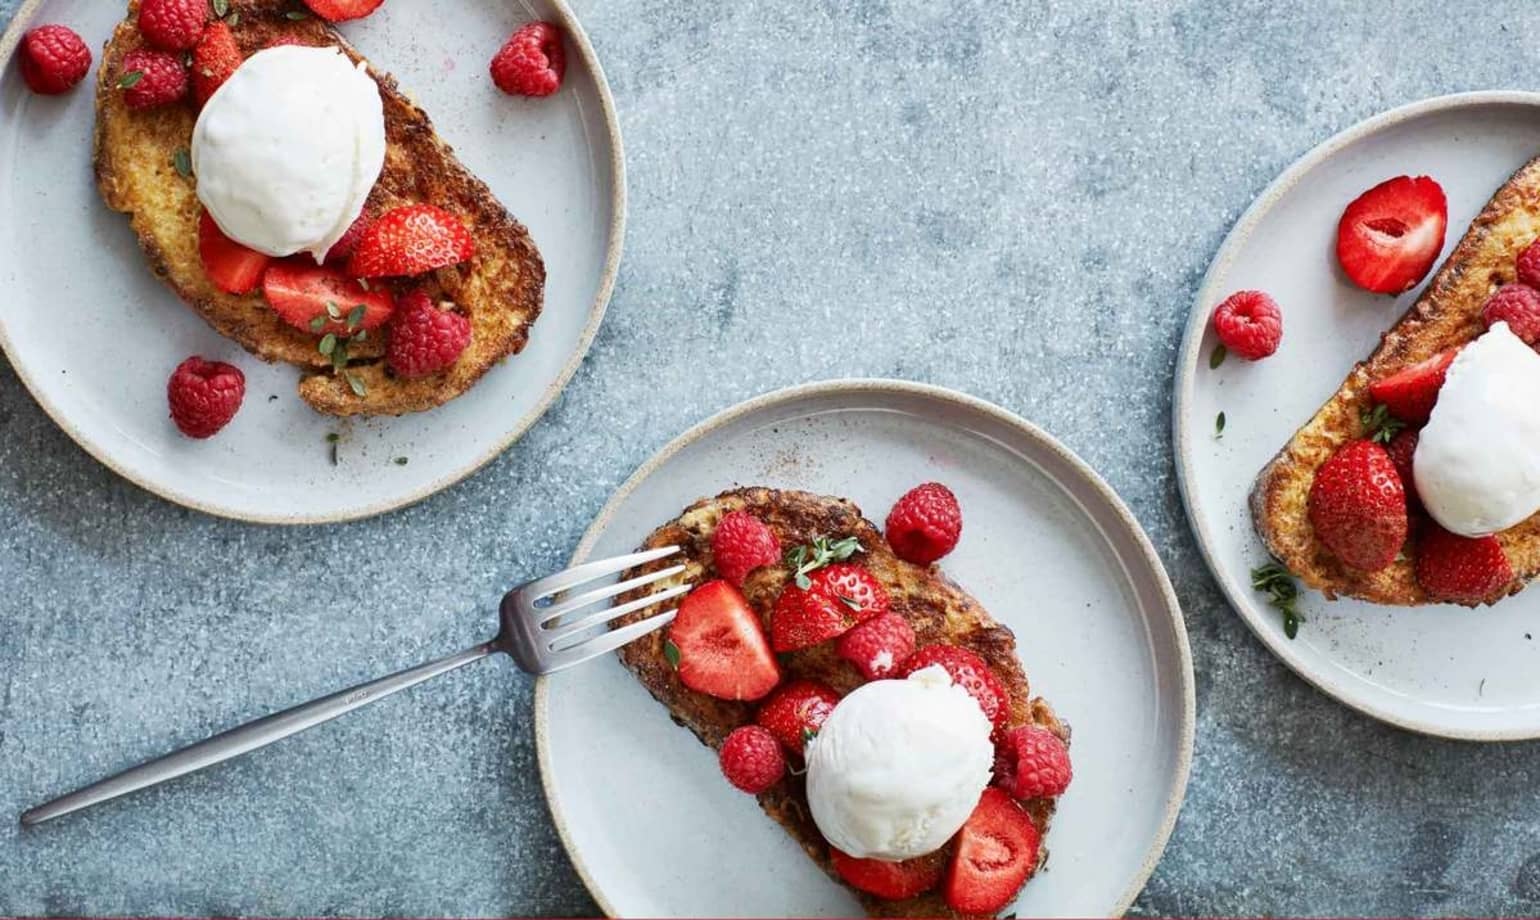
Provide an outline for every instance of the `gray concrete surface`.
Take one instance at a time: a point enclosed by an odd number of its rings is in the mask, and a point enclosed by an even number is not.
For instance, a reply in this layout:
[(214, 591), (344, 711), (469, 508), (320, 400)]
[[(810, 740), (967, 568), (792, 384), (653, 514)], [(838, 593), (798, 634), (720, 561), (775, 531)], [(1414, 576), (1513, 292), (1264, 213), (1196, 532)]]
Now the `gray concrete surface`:
[[(596, 910), (563, 855), (540, 795), (530, 727), (531, 683), (504, 663), (476, 668), (226, 768), (79, 819), (25, 834), (6, 815), (104, 772), (264, 711), (478, 639), (504, 586), (560, 564), (611, 489), (658, 446), (708, 413), (781, 385), (841, 375), (890, 375), (957, 387), (1011, 408), (1060, 436), (1108, 478), (1154, 537), (1185, 605), (1198, 673), (1198, 752), (1186, 808), (1166, 855), (1137, 906), (1139, 913), (1484, 914), (1540, 912), (1540, 746), (1439, 743), (1381, 726), (1318, 695), (1271, 658), (1226, 606), (1200, 560), (1176, 495), (1168, 430), (1172, 357), (1199, 278), (1231, 222), (1276, 173), (1319, 140), (1380, 109), (1451, 90), (1534, 87), (1540, 68), (1540, 8), (1529, 2), (1260, 3), (1225, 0), (1053, 4), (1012, 0), (819, 0), (803, 4), (701, 0), (577, 1), (617, 94), (629, 153), (632, 209), (627, 254), (606, 327), (567, 393), (521, 443), (473, 479), (415, 508), (351, 526), (282, 531), (213, 520), (169, 505), (115, 478), (56, 430), (0, 361), (0, 914), (585, 914)], [(605, 432), (620, 407), (646, 415), (626, 440)]]

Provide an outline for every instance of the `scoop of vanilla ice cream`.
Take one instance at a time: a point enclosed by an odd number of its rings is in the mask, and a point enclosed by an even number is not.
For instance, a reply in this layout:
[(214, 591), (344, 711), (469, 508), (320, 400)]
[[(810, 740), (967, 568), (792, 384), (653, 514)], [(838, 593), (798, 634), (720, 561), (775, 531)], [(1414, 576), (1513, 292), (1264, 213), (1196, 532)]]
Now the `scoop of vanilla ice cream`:
[(936, 665), (919, 670), (905, 680), (878, 680), (863, 685), (840, 700), (808, 746), (806, 787), (813, 818), (823, 835), (835, 847), (855, 857), (900, 861), (936, 851), (963, 826), (989, 781), (993, 764), (992, 726), (972, 696), (954, 684), (945, 669)]
[(362, 63), (356, 65), (337, 48), (281, 46), (257, 52), (242, 64), (204, 105), (195, 125), (190, 153), (200, 201), (226, 236), (275, 258), (306, 251), (320, 261), (359, 215), (383, 168), (386, 145), (383, 109), (378, 87)]

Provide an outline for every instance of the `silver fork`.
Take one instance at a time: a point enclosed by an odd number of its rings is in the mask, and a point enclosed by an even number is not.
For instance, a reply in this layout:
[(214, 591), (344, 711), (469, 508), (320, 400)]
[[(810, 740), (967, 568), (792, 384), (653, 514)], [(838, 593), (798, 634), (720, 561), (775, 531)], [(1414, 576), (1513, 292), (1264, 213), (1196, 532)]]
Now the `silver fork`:
[(508, 653), (522, 670), (537, 675), (552, 674), (609, 652), (665, 626), (674, 619), (677, 609), (670, 609), (611, 631), (587, 635), (617, 618), (678, 597), (693, 587), (688, 581), (618, 605), (605, 605), (617, 596), (679, 574), (687, 567), (679, 564), (575, 594), (569, 593), (586, 584), (678, 553), (678, 547), (671, 546), (583, 564), (525, 584), (507, 593), (500, 604), (500, 631), (494, 639), (458, 653), (258, 719), (127, 770), (25, 812), (21, 817), (22, 825), (34, 825), (224, 762), (335, 718), (390, 695), (499, 652)]

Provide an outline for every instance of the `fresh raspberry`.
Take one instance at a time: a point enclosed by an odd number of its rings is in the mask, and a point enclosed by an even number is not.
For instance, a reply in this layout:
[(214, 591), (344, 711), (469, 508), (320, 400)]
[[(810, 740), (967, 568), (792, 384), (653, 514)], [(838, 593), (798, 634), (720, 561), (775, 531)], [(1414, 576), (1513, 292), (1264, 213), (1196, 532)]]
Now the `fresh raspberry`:
[(195, 100), (202, 106), (245, 60), (229, 25), (219, 20), (208, 25), (193, 52), (190, 68), (192, 90)]
[(1308, 495), (1307, 513), (1317, 539), (1344, 564), (1365, 572), (1375, 572), (1389, 566), (1401, 551), (1409, 530), (1405, 491), (1400, 477), (1388, 453), (1380, 445), (1367, 440), (1357, 440), (1344, 445), (1318, 469)]
[(1540, 289), (1540, 238), (1537, 238), (1522, 250), (1516, 259), (1515, 267), (1517, 281), (1532, 288)]
[(490, 69), (493, 81), (499, 89), (508, 94), (541, 97), (553, 94), (560, 88), (565, 73), (566, 61), (561, 31), (555, 25), (545, 22), (531, 22), (518, 29), (492, 60)]
[(867, 681), (890, 677), (915, 650), (916, 640), (914, 630), (903, 616), (897, 613), (889, 612), (873, 618), (853, 628), (840, 638), (836, 648), (838, 655), (853, 664)]
[(209, 3), (205, 0), (141, 0), (138, 19), (139, 29), (149, 44), (164, 51), (185, 51), (193, 48), (202, 36), (209, 14)]
[(384, 0), (305, 0), (306, 5), (319, 17), (333, 23), (363, 18), (371, 14), (382, 4)]
[(924, 647), (908, 657), (898, 672), (898, 676), (905, 678), (926, 667), (939, 665), (948, 672), (953, 682), (974, 697), (986, 717), (995, 724), (1003, 722), (1010, 714), (1008, 695), (985, 661), (973, 652), (953, 645), (938, 644)]
[(1018, 800), (1060, 796), (1066, 790), (1072, 778), (1072, 769), (1067, 747), (1059, 737), (1047, 729), (1036, 725), (1024, 725), (1007, 731), (997, 744), (993, 783)]
[(1416, 546), (1416, 578), (1428, 593), (1438, 600), (1469, 606), (1497, 601), (1507, 590), (1514, 580), (1514, 571), (1500, 543), (1495, 536), (1468, 538), (1451, 533), (1431, 523), (1421, 533)]
[(88, 73), (92, 60), (92, 55), (88, 47), (78, 34), (66, 26), (51, 24), (33, 29), (24, 35), (18, 52), (19, 64), (24, 80), (32, 91), (46, 95), (62, 94), (77, 85)]
[(245, 390), (244, 374), (237, 368), (226, 363), (212, 362), (196, 356), (187, 359), (176, 368), (168, 383), (168, 398), (172, 417), (179, 429), (189, 437), (201, 439), (213, 436), (229, 423), (241, 406)]
[(188, 93), (188, 73), (179, 56), (168, 52), (139, 49), (124, 55), (123, 72), (118, 82), (128, 107), (134, 109), (152, 108), (177, 102)]
[(1540, 337), (1540, 292), (1524, 284), (1508, 284), (1501, 287), (1488, 298), (1482, 310), (1482, 319), (1489, 328), (1499, 322), (1506, 322), (1513, 333), (1527, 344), (1533, 345)]
[(742, 511), (731, 511), (720, 520), (712, 536), (711, 542), (714, 564), (718, 575), (732, 583), (741, 586), (744, 580), (753, 569), (778, 562), (782, 553), (779, 542), (769, 527), (754, 516)]
[(360, 278), (419, 275), (435, 269), (467, 261), (473, 257), (475, 250), (474, 240), (462, 219), (451, 212), (430, 204), (414, 204), (395, 208), (384, 213), (361, 233), (348, 269), (349, 273)]
[(1261, 360), (1275, 353), (1281, 342), (1283, 330), (1281, 312), (1276, 302), (1266, 293), (1254, 290), (1244, 290), (1230, 295), (1217, 307), (1213, 317), (1213, 325), (1220, 340), (1228, 351), (1248, 360)]
[(1385, 449), (1399, 475), (1406, 498), (1409, 512), (1416, 512), (1422, 510), (1422, 504), (1415, 487), (1414, 474), (1414, 457), (1420, 438), (1420, 429), (1407, 428), (1403, 430), (1393, 437), (1389, 443), (1385, 445)]
[(931, 482), (915, 487), (900, 498), (890, 511), (885, 523), (885, 536), (896, 555), (912, 563), (923, 565), (930, 564), (951, 552), (957, 544), (962, 530), (962, 515), (957, 499), (947, 487), (939, 483)]
[(757, 795), (769, 789), (783, 777), (786, 771), (786, 762), (779, 742), (769, 731), (756, 725), (746, 725), (736, 729), (727, 736), (719, 752), (719, 764), (724, 775), (732, 785), (744, 792)]
[(802, 754), (808, 740), (815, 736), (840, 699), (840, 695), (830, 687), (812, 680), (796, 680), (781, 686), (764, 702), (755, 718), (755, 723), (768, 731), (790, 752)]
[(454, 364), (471, 340), (471, 325), (468, 318), (449, 309), (440, 309), (424, 292), (416, 291), (400, 299), (392, 325), (387, 350), (388, 366), (396, 375), (407, 378), (427, 376), (445, 370)]
[(367, 210), (360, 214), (327, 253), (324, 259), (324, 265), (339, 267), (347, 263), (355, 251), (360, 240), (373, 221)]

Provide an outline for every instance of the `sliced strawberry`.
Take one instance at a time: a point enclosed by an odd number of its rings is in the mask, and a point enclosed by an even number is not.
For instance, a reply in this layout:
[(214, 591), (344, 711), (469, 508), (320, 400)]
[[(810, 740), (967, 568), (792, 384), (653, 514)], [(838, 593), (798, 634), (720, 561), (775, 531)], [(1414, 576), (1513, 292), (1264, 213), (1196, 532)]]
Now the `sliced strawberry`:
[(803, 754), (807, 741), (816, 734), (839, 701), (841, 695), (826, 685), (812, 680), (797, 680), (780, 687), (761, 707), (755, 718), (755, 723), (771, 732), (789, 752)]
[(956, 838), (956, 846), (943, 893), (948, 906), (962, 914), (994, 914), (1009, 905), (1037, 867), (1041, 836), (1031, 818), (1004, 791), (989, 786)]
[(888, 612), (889, 597), (881, 582), (863, 566), (851, 563), (835, 563), (814, 572), (810, 577), (812, 592), (845, 607), (858, 623)]
[(856, 623), (853, 611), (834, 599), (809, 589), (803, 589), (788, 583), (777, 600), (771, 617), (771, 639), (773, 648), (778, 652), (794, 651), (810, 647), (842, 635)]
[(307, 256), (272, 262), (262, 277), (263, 293), (271, 306), (287, 323), (299, 329), (316, 334), (352, 335), (361, 329), (372, 330), (386, 323), (391, 317), (395, 307), (393, 296), (384, 289), (366, 289), (356, 280), (333, 269), (315, 265)]
[(939, 665), (948, 672), (954, 682), (975, 698), (984, 714), (992, 722), (1000, 725), (1009, 715), (1009, 698), (1004, 688), (983, 659), (971, 651), (953, 645), (937, 644), (924, 647), (909, 656), (897, 673), (899, 677), (906, 677), (926, 667)]
[(417, 204), (395, 208), (383, 214), (362, 233), (350, 263), (349, 274), (364, 278), (416, 275), (469, 260), (475, 253), (474, 241), (464, 222), (456, 215), (434, 205)]
[(1435, 405), (1448, 370), (1459, 351), (1456, 347), (1369, 384), (1373, 400), (1387, 406), (1392, 415), (1410, 424), (1419, 425), (1427, 422)]
[(781, 681), (779, 668), (766, 640), (757, 616), (739, 590), (723, 580), (714, 580), (698, 586), (686, 597), (669, 629), (670, 657), (676, 657), (679, 677), (687, 687), (714, 697), (731, 700), (756, 700), (770, 692)]
[(324, 264), (340, 268), (344, 267), (354, 253), (363, 234), (374, 221), (366, 209), (355, 220), (325, 255)]
[(372, 14), (385, 0), (304, 0), (305, 4), (319, 17), (333, 23), (362, 18)]
[(1416, 577), (1425, 590), (1436, 599), (1471, 606), (1499, 599), (1511, 586), (1515, 577), (1513, 568), (1496, 536), (1469, 538), (1451, 533), (1431, 523), (1423, 531), (1417, 544)]
[(192, 53), (190, 68), (191, 84), (194, 98), (201, 107), (243, 62), (244, 58), (229, 26), (224, 21), (214, 21), (207, 26)]
[(1338, 224), (1337, 259), (1352, 282), (1375, 293), (1398, 294), (1411, 289), (1428, 273), (1443, 247), (1447, 222), (1447, 200), (1441, 187), (1430, 177), (1398, 176), (1369, 189), (1347, 206)]
[(935, 888), (940, 881), (946, 867), (945, 850), (900, 862), (858, 858), (831, 847), (830, 856), (835, 870), (846, 883), (859, 890), (886, 900), (902, 900), (915, 897)]
[(204, 269), (210, 280), (217, 288), (228, 293), (244, 295), (256, 289), (271, 261), (267, 255), (247, 248), (225, 236), (211, 216), (205, 211), (199, 217), (199, 252)]

